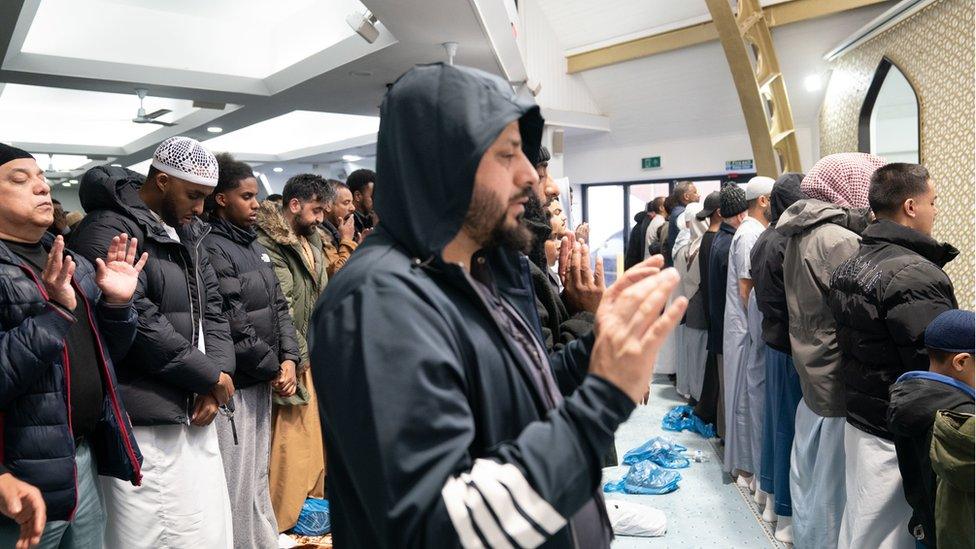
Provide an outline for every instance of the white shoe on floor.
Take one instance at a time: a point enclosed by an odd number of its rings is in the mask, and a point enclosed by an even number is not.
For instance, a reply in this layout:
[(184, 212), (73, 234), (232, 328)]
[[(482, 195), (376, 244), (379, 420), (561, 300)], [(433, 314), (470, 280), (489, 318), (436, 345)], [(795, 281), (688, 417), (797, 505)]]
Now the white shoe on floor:
[(774, 535), (775, 539), (781, 542), (791, 544), (793, 543), (792, 516), (777, 516), (777, 524)]
[(766, 505), (763, 511), (762, 516), (763, 521), (769, 523), (774, 523), (778, 521), (778, 517), (774, 511), (774, 506), (771, 497), (766, 499)]
[(756, 489), (753, 495), (753, 499), (757, 506), (762, 507), (766, 504), (767, 499), (770, 495), (760, 489)]
[(736, 482), (737, 486), (747, 490), (751, 490), (750, 486), (750, 482), (749, 478), (741, 474), (737, 477)]
[(757, 481), (756, 475), (752, 475), (749, 479), (749, 487), (750, 493), (756, 494), (758, 486)]

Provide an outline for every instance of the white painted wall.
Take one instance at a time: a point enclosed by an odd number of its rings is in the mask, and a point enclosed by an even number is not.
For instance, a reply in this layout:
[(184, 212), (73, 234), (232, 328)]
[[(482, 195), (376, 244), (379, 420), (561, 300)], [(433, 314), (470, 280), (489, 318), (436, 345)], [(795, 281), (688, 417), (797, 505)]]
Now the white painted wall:
[(520, 0), (519, 7), (523, 28), (519, 41), (525, 56), (526, 71), (529, 77), (542, 83), (542, 90), (535, 99), (541, 106), (554, 109), (600, 114), (600, 110), (591, 97), (588, 89), (580, 76), (567, 74), (567, 64), (565, 55), (559, 39), (536, 0)]
[[(566, 138), (566, 149), (563, 159), (563, 171), (573, 184), (631, 181), (666, 178), (676, 178), (725, 173), (725, 161), (748, 159), (753, 157), (747, 133), (634, 144), (615, 144), (613, 132), (606, 134), (597, 134)], [(819, 145), (815, 131), (810, 128), (798, 128), (797, 135), (803, 171), (810, 169), (819, 156)], [(641, 170), (641, 157), (661, 156), (661, 169)]]

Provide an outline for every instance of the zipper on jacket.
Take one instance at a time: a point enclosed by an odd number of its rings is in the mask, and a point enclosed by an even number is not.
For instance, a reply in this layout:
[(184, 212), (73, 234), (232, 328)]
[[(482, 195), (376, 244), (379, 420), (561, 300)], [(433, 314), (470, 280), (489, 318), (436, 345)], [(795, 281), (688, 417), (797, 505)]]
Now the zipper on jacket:
[[(196, 347), (199, 347), (198, 337), (202, 329), (203, 321), (203, 311), (201, 307), (200, 314), (199, 325), (193, 326), (194, 312), (194, 298), (189, 286), (189, 280), (185, 273), (188, 285), (187, 289), (191, 318), (191, 344)], [(197, 299), (202, 303), (202, 296), (200, 293), (200, 280), (198, 275), (199, 265), (199, 245), (203, 238), (210, 232), (211, 228), (208, 224), (204, 229), (204, 231), (194, 243), (193, 249), (194, 253), (193, 259), (195, 260), (194, 269), (194, 281), (197, 291)], [(190, 425), (192, 414), (192, 399), (187, 398), (185, 402), (185, 424)], [(189, 267), (181, 254), (179, 256), (184, 268), (184, 274)], [(185, 245), (180, 241), (181, 246), (186, 249)]]
[[(72, 427), (72, 414), (70, 402), (71, 387), (70, 386), (70, 360), (67, 352), (66, 339), (63, 339), (62, 355), (63, 365), (63, 372), (65, 380), (65, 401), (67, 416), (67, 424), (70, 440), (71, 438), (74, 457), (77, 453), (77, 449), (74, 444), (75, 439)], [(75, 456), (72, 460), (74, 486), (74, 502), (68, 517), (68, 521), (72, 521), (75, 515), (78, 504), (78, 486), (77, 463)], [(40, 282), (32, 269), (22, 263), (20, 267), (33, 281), (46, 301), (50, 301), (49, 295)], [(72, 289), (74, 290), (74, 281), (72, 278)]]
[[(81, 296), (85, 307), (87, 319), (95, 337), (105, 386), (108, 390), (109, 398), (121, 432), (124, 447), (131, 464), (135, 478), (133, 482), (135, 486), (141, 485), (141, 466), (136, 456), (129, 437), (130, 434), (125, 425), (129, 418), (123, 416), (115, 388), (108, 367), (108, 363), (104, 353), (102, 340), (93, 315), (90, 303), (86, 296), (78, 289), (77, 293)], [(73, 280), (72, 285), (76, 284)]]

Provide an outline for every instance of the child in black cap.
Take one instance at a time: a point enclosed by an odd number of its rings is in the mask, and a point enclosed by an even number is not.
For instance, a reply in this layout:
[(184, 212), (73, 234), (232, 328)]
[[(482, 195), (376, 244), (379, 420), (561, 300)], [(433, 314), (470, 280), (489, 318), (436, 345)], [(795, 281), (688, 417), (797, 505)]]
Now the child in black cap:
[(913, 515), (908, 527), (912, 535), (924, 547), (936, 548), (935, 506), (936, 494), (936, 478), (929, 455), (936, 411), (947, 410), (972, 414), (974, 410), (974, 358), (976, 354), (976, 317), (972, 311), (954, 309), (942, 313), (932, 321), (925, 331), (925, 345), (929, 353), (930, 366), (928, 371), (913, 371), (903, 374), (890, 389), (890, 404), (888, 414), (889, 429), (895, 435), (895, 444), (906, 498), (913, 509)]

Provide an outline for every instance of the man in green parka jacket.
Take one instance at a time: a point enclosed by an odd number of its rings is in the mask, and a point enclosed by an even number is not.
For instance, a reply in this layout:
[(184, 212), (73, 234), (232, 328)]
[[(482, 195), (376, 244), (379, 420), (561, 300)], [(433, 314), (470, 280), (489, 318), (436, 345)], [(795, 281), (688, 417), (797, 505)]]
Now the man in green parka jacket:
[(328, 280), (321, 239), (316, 227), (323, 222), (325, 204), (334, 199), (334, 192), (322, 177), (311, 174), (300, 174), (289, 179), (284, 188), (282, 206), (266, 201), (258, 213), (256, 230), (258, 242), (266, 249), (287, 301), (297, 336), (301, 357), (297, 371), (298, 389), (295, 395), (286, 399), (275, 397), (269, 481), (272, 502), (280, 532), (294, 527), (306, 497), (324, 497), (325, 455), (318, 412), (318, 405), (309, 368), (307, 329), (313, 309)]

